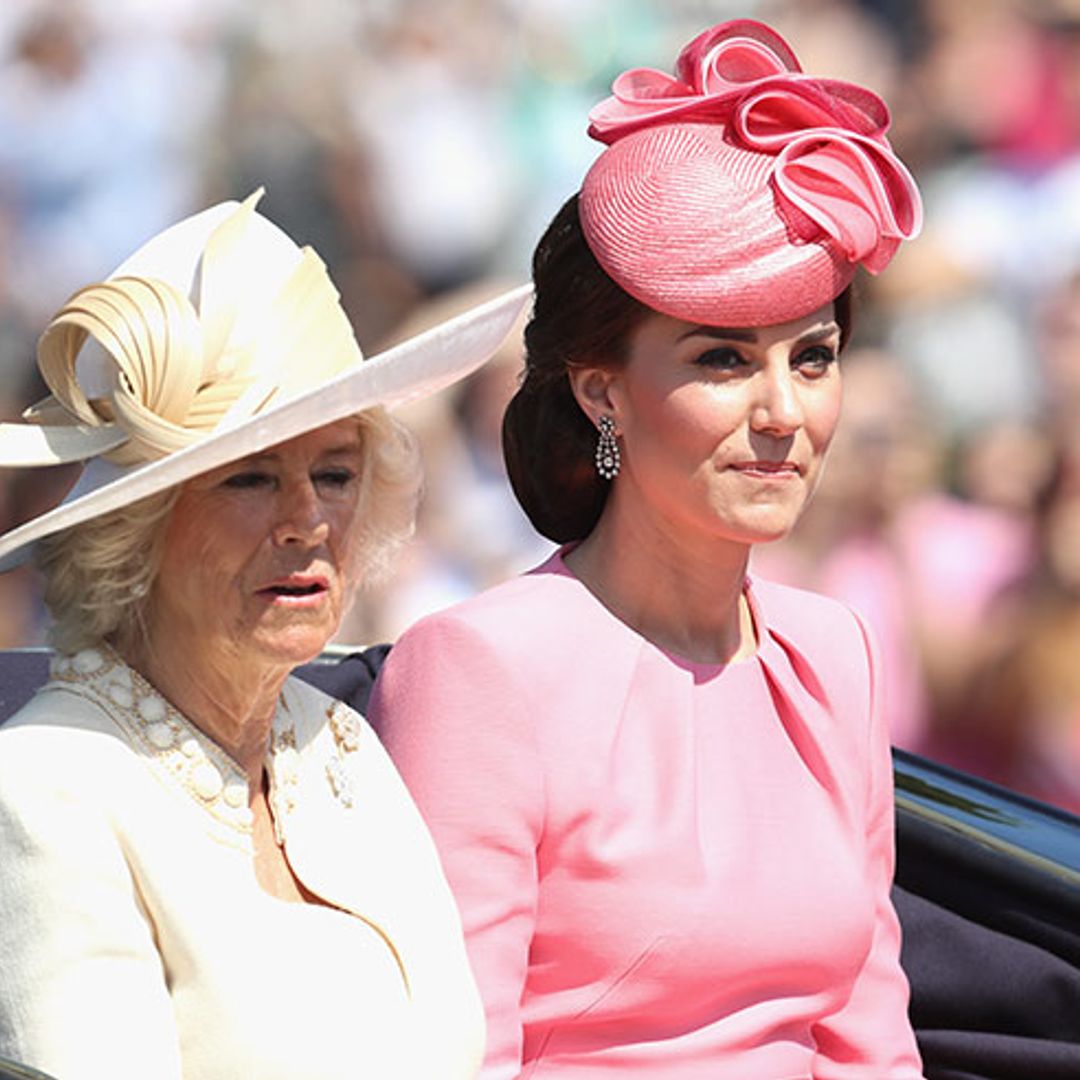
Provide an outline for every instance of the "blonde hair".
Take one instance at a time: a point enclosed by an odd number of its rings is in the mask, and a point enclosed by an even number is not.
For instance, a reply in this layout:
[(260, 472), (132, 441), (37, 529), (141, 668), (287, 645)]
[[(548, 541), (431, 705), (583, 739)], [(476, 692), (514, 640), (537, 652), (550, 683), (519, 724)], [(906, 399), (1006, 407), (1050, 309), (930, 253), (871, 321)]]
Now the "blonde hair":
[(54, 620), (49, 632), (49, 643), (60, 653), (70, 653), (105, 640), (121, 644), (145, 625), (145, 605), (160, 564), (165, 523), (181, 490), (176, 486), (38, 541), (34, 558), (45, 579), (44, 602)]
[(422, 472), (419, 446), (412, 432), (393, 417), (380, 405), (356, 415), (364, 448), (363, 469), (356, 527), (360, 534), (359, 555), (359, 585), (366, 587), (381, 582), (389, 572), (398, 551), (413, 534), (422, 483)]
[[(147, 628), (147, 611), (153, 600), (153, 588), (160, 566), (166, 525), (181, 489), (179, 485), (38, 541), (34, 558), (45, 579), (44, 600), (52, 618), (48, 641), (59, 653), (70, 654), (105, 641), (123, 650)], [(359, 529), (356, 576), (364, 586), (384, 578), (398, 549), (413, 533), (421, 480), (419, 452), (413, 435), (380, 406), (356, 414), (364, 450), (355, 528)]]

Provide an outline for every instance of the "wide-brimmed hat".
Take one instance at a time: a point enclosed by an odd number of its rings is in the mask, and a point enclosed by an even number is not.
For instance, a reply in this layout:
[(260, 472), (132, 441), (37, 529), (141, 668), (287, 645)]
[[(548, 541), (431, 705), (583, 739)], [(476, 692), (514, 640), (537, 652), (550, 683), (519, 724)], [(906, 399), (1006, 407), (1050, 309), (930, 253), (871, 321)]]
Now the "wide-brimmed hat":
[(241, 203), (227, 201), (188, 218), (152, 238), (103, 282), (79, 290), (55, 315), (38, 343), (38, 364), (52, 396), (25, 412), (26, 424), (0, 424), (0, 466), (43, 466), (83, 460), (81, 477), (60, 505), (0, 536), (0, 571), (24, 561), (37, 540), (178, 484), (194, 476), (374, 406), (394, 406), (436, 392), (480, 366), (498, 349), (530, 293), (523, 285), (365, 361), (324, 264), (310, 247), (303, 248), (256, 210), (260, 190)]
[(792, 49), (773, 29), (753, 20), (733, 20), (703, 32), (680, 52), (675, 77), (649, 68), (626, 71), (613, 82), (613, 95), (591, 111), (589, 134), (608, 145), (585, 177), (578, 206), (586, 240), (601, 266), (626, 292), (658, 311), (696, 323), (727, 326), (775, 325), (808, 314), (836, 297), (850, 283), (859, 263), (875, 274), (888, 263), (901, 241), (916, 236), (923, 220), (918, 188), (886, 138), (890, 113), (878, 94), (852, 83), (804, 75)]

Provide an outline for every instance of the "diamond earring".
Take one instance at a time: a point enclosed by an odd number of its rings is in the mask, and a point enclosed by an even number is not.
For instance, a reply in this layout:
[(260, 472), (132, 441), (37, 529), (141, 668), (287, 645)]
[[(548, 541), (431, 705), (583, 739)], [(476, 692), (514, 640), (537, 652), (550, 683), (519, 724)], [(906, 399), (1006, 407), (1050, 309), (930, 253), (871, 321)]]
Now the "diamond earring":
[(619, 473), (621, 461), (619, 448), (615, 435), (615, 425), (613, 419), (607, 415), (601, 415), (597, 422), (599, 434), (595, 455), (595, 461), (597, 472), (602, 479), (610, 481), (614, 479)]

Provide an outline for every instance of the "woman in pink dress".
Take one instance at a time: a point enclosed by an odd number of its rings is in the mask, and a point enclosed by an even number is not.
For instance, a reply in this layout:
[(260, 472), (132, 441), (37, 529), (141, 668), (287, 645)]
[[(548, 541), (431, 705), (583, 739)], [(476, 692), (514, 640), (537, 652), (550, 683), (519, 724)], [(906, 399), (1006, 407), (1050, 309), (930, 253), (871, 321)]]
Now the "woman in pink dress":
[(765, 25), (741, 19), (706, 31), (682, 50), (675, 77), (644, 70), (625, 73), (591, 117), (590, 133), (608, 145), (540, 242), (534, 259), (535, 307), (527, 332), (527, 373), (504, 419), (504, 448), (515, 493), (539, 531), (564, 546), (538, 569), (420, 622), (397, 642), (380, 678), (371, 712), (431, 827), (462, 911), (470, 955), (487, 1009), (488, 1047), (483, 1078), (647, 1076), (651, 1080), (765, 1080), (920, 1077), (920, 1061), (906, 1013), (908, 988), (898, 962), (899, 927), (888, 896), (893, 864), (891, 769), (874, 648), (860, 618), (823, 597), (748, 578), (750, 548), (788, 533), (812, 492), (841, 409), (838, 353), (850, 329), (849, 287), (858, 263), (876, 272), (920, 225), (919, 193), (885, 138), (889, 113), (869, 90), (803, 75), (788, 45)]

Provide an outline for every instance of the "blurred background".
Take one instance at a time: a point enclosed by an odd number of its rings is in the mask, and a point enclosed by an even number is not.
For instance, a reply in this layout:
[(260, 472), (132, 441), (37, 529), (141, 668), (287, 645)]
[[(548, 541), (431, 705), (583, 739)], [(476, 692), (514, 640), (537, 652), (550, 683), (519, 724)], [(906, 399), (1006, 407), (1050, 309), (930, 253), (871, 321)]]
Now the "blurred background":
[[(893, 141), (923, 186), (928, 226), (880, 279), (861, 278), (857, 332), (845, 359), (846, 411), (821, 491), (791, 539), (755, 554), (755, 572), (836, 595), (863, 610), (882, 642), (894, 742), (1080, 811), (1080, 0), (710, 0), (5, 0), (0, 10), (0, 410), (7, 419), (44, 394), (33, 365), (34, 338), (73, 288), (100, 278), (155, 231), (206, 204), (267, 186), (261, 209), (327, 260), (367, 353), (526, 278), (532, 244), (599, 149), (584, 134), (586, 112), (625, 66), (671, 67), (679, 47), (702, 28), (730, 16), (769, 20), (792, 42), (806, 69), (874, 86), (894, 110)], [(498, 443), (500, 415), (520, 368), (520, 340), (509, 341), (500, 358), (454, 391), (407, 414), (423, 445), (429, 480), (416, 537), (386, 580), (365, 589), (340, 636), (350, 642), (390, 640), (415, 618), (537, 563), (550, 548), (533, 534), (508, 494)], [(40, 643), (43, 623), (30, 570), (0, 576), (0, 647)], [(0, 528), (6, 529), (56, 501), (73, 476), (60, 470), (0, 476)]]

